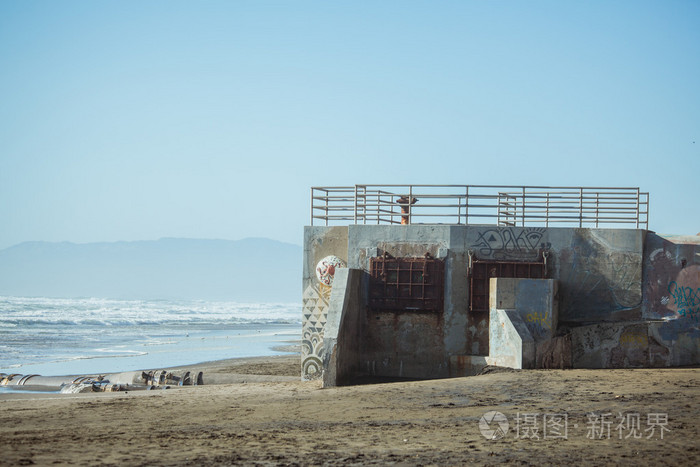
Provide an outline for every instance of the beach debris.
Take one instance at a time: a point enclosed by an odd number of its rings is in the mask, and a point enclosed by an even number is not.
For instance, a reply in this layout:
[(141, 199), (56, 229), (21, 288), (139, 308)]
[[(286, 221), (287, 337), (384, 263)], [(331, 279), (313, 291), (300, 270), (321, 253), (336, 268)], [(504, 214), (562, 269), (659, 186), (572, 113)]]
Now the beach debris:
[[(18, 376), (23, 376), (19, 374), (10, 374), (0, 373), (0, 385), (6, 386), (11, 384), (10, 383)], [(12, 383), (15, 384), (17, 383)]]
[[(160, 387), (152, 385), (145, 388), (148, 390), (154, 390)], [(166, 385), (161, 387), (159, 388), (163, 390), (170, 389), (170, 386)]]
[(77, 393), (100, 392), (118, 392), (130, 390), (137, 390), (141, 388), (125, 384), (109, 383), (109, 381), (103, 380), (94, 380), (81, 378), (80, 382), (67, 384), (61, 387), (60, 393)]
[(198, 385), (203, 385), (203, 372), (193, 373), (187, 371), (177, 374), (163, 370), (153, 370), (146, 372), (142, 372), (141, 377), (144, 384), (151, 386), (156, 386), (175, 385), (179, 386)]
[(36, 389), (46, 391), (57, 391), (64, 393), (111, 392), (118, 392), (130, 390), (144, 390), (156, 388), (163, 389), (168, 389), (174, 386), (203, 385), (203, 372), (192, 373), (189, 371), (175, 373), (164, 370), (154, 370), (147, 372), (131, 372), (97, 375), (69, 376), (43, 376), (35, 374), (22, 375), (0, 373), (0, 386), (9, 386), (19, 389)]

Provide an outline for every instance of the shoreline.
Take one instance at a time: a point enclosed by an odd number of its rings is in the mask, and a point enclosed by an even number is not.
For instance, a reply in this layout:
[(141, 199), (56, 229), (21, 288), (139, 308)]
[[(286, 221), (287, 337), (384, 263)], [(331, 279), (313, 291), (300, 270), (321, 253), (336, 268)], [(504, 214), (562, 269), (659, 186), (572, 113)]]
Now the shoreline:
[(259, 325), (255, 324), (222, 329), (201, 329), (184, 334), (178, 337), (164, 337), (156, 338), (156, 342), (146, 342), (136, 337), (114, 342), (95, 342), (69, 354), (59, 351), (55, 355), (42, 356), (38, 359), (22, 359), (21, 356), (6, 363), (5, 367), (0, 367), (0, 372), (8, 374), (35, 374), (46, 376), (109, 374), (146, 369), (167, 368), (236, 357), (279, 355), (300, 351), (300, 328), (295, 324)]
[[(276, 352), (285, 352), (285, 354), (237, 357), (209, 361), (193, 364), (179, 365), (160, 368), (146, 368), (117, 373), (122, 374), (139, 373), (144, 371), (159, 370), (165, 370), (169, 372), (190, 371), (203, 371), (204, 385), (238, 384), (249, 382), (258, 382), (287, 381), (301, 379), (300, 364), (300, 344), (290, 344), (276, 346), (271, 349)], [(56, 397), (63, 397), (76, 394), (63, 394), (52, 389), (41, 390), (30, 386), (31, 390), (15, 386), (0, 386), (0, 403), (5, 399), (17, 399), (30, 398), (38, 394)], [(69, 377), (94, 376), (104, 375), (108, 373), (87, 373), (83, 374), (59, 375)], [(177, 390), (182, 388), (173, 385), (169, 390)], [(99, 393), (86, 393), (90, 394), (101, 394)]]

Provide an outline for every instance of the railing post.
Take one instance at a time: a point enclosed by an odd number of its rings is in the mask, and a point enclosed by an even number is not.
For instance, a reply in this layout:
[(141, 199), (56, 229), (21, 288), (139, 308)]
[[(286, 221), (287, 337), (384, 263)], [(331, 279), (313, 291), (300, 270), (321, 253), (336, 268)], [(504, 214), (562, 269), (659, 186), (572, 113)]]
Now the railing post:
[(361, 189), (362, 197), (362, 220), (363, 220), (362, 224), (366, 224), (367, 220), (367, 191), (365, 186), (361, 186), (357, 189)]
[(457, 224), (460, 225), (461, 223), (461, 203), (462, 205), (461, 199), (461, 195), (458, 195), (458, 213)]
[(469, 215), (469, 185), (466, 186), (465, 199), (465, 225), (469, 225), (469, 219), (468, 221)]
[(598, 228), (599, 222), (599, 198), (600, 192), (596, 192), (596, 228)]
[(311, 193), (311, 208), (310, 217), (311, 217), (310, 221), (310, 225), (313, 226), (314, 218), (314, 189), (312, 186), (310, 191)]
[(640, 196), (639, 187), (637, 187), (637, 202), (636, 207), (637, 205), (636, 212), (636, 216), (637, 220), (636, 223), (636, 227), (639, 228), (640, 207)]
[(355, 184), (354, 191), (354, 223), (356, 226), (357, 222), (358, 208), (357, 202), (358, 204), (358, 199), (357, 195), (358, 193), (358, 189), (357, 184)]
[(546, 212), (545, 221), (546, 227), (548, 227), (549, 217), (549, 212), (550, 194), (548, 190), (546, 200)]
[(329, 193), (326, 189), (325, 196), (325, 225), (328, 226), (329, 217), (328, 212), (329, 212), (328, 208), (329, 198)]
[(645, 227), (645, 229), (649, 230), (649, 220), (650, 204), (649, 193), (647, 193), (646, 196), (646, 204), (645, 202), (646, 208)]
[[(381, 216), (380, 212), (381, 208), (381, 195), (377, 189), (377, 203), (376, 207), (377, 211), (377, 224), (379, 225), (381, 220)], [(391, 224), (393, 223), (394, 215), (393, 208), (394, 210), (393, 202), (394, 204), (394, 196), (392, 193), (389, 198), (389, 202), (391, 206), (389, 209), (390, 210), (389, 219), (389, 223)]]
[(525, 224), (525, 212), (526, 192), (526, 188), (524, 185), (522, 188), (522, 225), (524, 228)]
[(408, 215), (408, 223), (409, 225), (412, 223), (411, 212), (410, 205), (411, 207), (411, 201), (413, 200), (412, 191), (412, 185), (409, 185), (409, 194), (408, 203), (409, 208)]
[(580, 194), (579, 203), (579, 227), (582, 228), (583, 216), (583, 187), (579, 187), (579, 196)]

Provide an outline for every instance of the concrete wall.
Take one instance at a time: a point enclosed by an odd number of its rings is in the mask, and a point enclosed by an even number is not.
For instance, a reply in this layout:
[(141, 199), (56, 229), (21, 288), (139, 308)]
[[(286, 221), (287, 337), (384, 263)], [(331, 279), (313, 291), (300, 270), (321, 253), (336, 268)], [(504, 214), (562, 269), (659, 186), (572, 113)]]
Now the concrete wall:
[[(331, 290), (315, 280), (315, 266), (324, 256), (335, 255), (346, 261), (349, 268), (369, 272), (369, 258), (386, 252), (395, 257), (418, 257), (428, 253), (445, 261), (444, 305), (442, 313), (407, 311), (368, 311), (365, 301), (359, 311), (361, 343), (360, 370), (370, 375), (393, 377), (433, 378), (469, 374), (474, 363), (483, 364), (489, 353), (489, 312), (469, 312), (469, 251), (480, 260), (535, 261), (544, 250), (548, 252), (547, 277), (557, 281), (558, 322), (550, 322), (532, 308), (530, 324), (523, 318), (534, 338), (541, 333), (551, 339), (537, 340), (536, 366), (552, 367), (618, 364), (612, 362), (663, 362), (676, 365), (698, 360), (698, 331), (697, 318), (700, 313), (700, 252), (697, 245), (681, 246), (643, 230), (613, 229), (536, 228), (415, 224), (406, 226), (390, 225), (354, 225), (339, 227), (306, 227), (304, 245), (304, 303), (302, 365), (304, 379), (319, 377), (324, 355), (323, 334)], [(643, 360), (620, 330), (649, 320), (667, 320), (647, 327), (647, 340), (659, 343), (659, 350), (652, 343)], [(591, 326), (598, 326), (605, 351), (597, 356), (590, 352)], [(364, 273), (360, 286), (364, 298), (368, 288), (368, 276)], [(550, 330), (535, 329), (532, 324), (550, 325)], [(624, 345), (624, 358), (614, 348)], [(614, 347), (608, 345), (609, 339), (618, 339)], [(529, 299), (518, 305), (523, 310)]]
[[(448, 292), (445, 296), (443, 313), (410, 311), (403, 312), (389, 311), (367, 311), (364, 318), (362, 364), (365, 373), (374, 376), (406, 378), (436, 378), (449, 376), (449, 354), (446, 349), (455, 345), (452, 341), (456, 339), (464, 342), (464, 329), (456, 315), (462, 315), (461, 323), (465, 322), (465, 309), (455, 309), (452, 293)], [(400, 226), (384, 226), (354, 225), (349, 227), (348, 239), (349, 266), (369, 272), (369, 259), (386, 252), (395, 257), (422, 257), (427, 253), (438, 259), (447, 259), (451, 226), (420, 226), (416, 225)], [(452, 277), (454, 269), (447, 260), (445, 271), (445, 279)]]
[(559, 281), (560, 298), (559, 321), (573, 326), (602, 321), (614, 322), (640, 319), (642, 298), (641, 285), (643, 251), (645, 232), (640, 230), (582, 229), (551, 229), (550, 236), (553, 246), (552, 250), (553, 268), (550, 277), (555, 278)]
[(516, 310), (528, 329), (530, 335), (538, 342), (551, 339), (556, 332), (558, 319), (558, 285), (556, 280), (546, 279), (498, 278), (490, 278), (490, 310), (500, 309)]
[(491, 353), (486, 360), (489, 365), (519, 369), (535, 367), (535, 341), (523, 319), (522, 315), (516, 310), (491, 308), (490, 313), (490, 325), (489, 336), (491, 344)]
[(304, 234), (302, 318), (301, 374), (303, 380), (321, 379), (323, 364), (323, 339), (332, 287), (319, 282), (316, 278), (315, 268), (319, 261), (328, 256), (335, 255), (347, 262), (348, 251), (347, 232), (347, 227), (313, 227), (305, 227)]
[(614, 323), (601, 322), (571, 329), (572, 349), (572, 363), (575, 368), (591, 368), (655, 367), (693, 365), (700, 363), (700, 237), (663, 237), (649, 231), (645, 240), (642, 277), (640, 284), (642, 291), (641, 316), (637, 319), (620, 320)]
[(549, 279), (491, 278), (489, 299), (490, 315), (489, 331), (490, 349), (489, 356), (486, 360), (488, 364), (513, 368), (535, 368), (537, 363), (537, 344), (551, 341), (554, 336), (557, 326), (558, 306), (557, 281)]
[[(672, 237), (662, 237), (652, 233), (647, 236), (643, 286), (643, 317), (648, 320), (662, 320), (651, 324), (648, 331), (649, 353), (654, 362), (661, 361), (671, 366), (696, 364), (700, 363), (700, 236)], [(663, 357), (666, 353), (663, 348), (668, 349), (666, 361)]]
[(572, 328), (570, 328), (572, 364), (574, 368), (614, 368), (659, 367), (695, 365), (700, 364), (700, 332), (698, 326), (692, 324), (692, 320), (684, 318), (670, 320), (609, 323), (602, 323)]
[(643, 315), (644, 319), (687, 320), (688, 324), (697, 323), (700, 319), (700, 236), (694, 238), (696, 243), (690, 243), (691, 239), (683, 239), (675, 240), (683, 243), (675, 243), (673, 237), (669, 239), (650, 233), (647, 237), (645, 248), (647, 253), (644, 260), (643, 295)]
[[(700, 237), (665, 238), (649, 231), (644, 239), (641, 279), (636, 273), (630, 276), (621, 275), (617, 278), (624, 283), (634, 281), (634, 293), (627, 297), (637, 296), (636, 287), (641, 289), (640, 307), (621, 308), (611, 313), (613, 320), (601, 318), (594, 323), (582, 321), (583, 326), (570, 326), (571, 363), (574, 368), (620, 368), (694, 365), (700, 363), (700, 269)], [(619, 295), (613, 294), (616, 303), (620, 304)], [(637, 261), (634, 254), (634, 271)], [(560, 257), (560, 263), (567, 258)]]
[(323, 341), (323, 387), (329, 387), (347, 384), (359, 373), (359, 363), (361, 359), (361, 348), (362, 344), (360, 316), (363, 304), (362, 290), (360, 286), (363, 271), (345, 268), (336, 271), (330, 298), (327, 321), (325, 325)]

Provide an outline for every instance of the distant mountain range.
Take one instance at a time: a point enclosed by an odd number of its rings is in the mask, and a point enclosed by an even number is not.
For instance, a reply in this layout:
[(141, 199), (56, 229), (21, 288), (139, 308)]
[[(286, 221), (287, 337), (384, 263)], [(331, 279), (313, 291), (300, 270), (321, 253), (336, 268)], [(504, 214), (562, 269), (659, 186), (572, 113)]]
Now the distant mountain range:
[(26, 242), (0, 251), (0, 295), (12, 296), (85, 297), (128, 299), (183, 299), (226, 300), (245, 302), (292, 302), (301, 300), (302, 247), (263, 238), (250, 238), (237, 241), (164, 238), (156, 241), (76, 244), (72, 243)]

